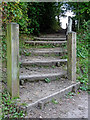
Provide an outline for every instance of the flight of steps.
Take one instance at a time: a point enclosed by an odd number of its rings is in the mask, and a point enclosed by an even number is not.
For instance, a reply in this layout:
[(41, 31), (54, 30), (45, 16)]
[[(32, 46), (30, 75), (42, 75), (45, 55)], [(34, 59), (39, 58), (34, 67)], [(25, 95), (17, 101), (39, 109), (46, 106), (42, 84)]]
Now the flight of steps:
[[(40, 37), (36, 37), (32, 40), (29, 39), (25, 41), (25, 45), (28, 45), (28, 49), (22, 50), (22, 54), (20, 60), (20, 85), (20, 95), (21, 103), (23, 103), (27, 104), (25, 108), (25, 106), (23, 107), (22, 108), (27, 111), (33, 106), (38, 106), (42, 108), (43, 104), (44, 102), (44, 104), (51, 100), (53, 98), (59, 97), (66, 94), (71, 91), (76, 89), (79, 87), (79, 83), (73, 84), (72, 85), (72, 81), (68, 80), (67, 75), (67, 61), (66, 57), (67, 51), (66, 42), (67, 44), (66, 36), (64, 35), (60, 37), (59, 35), (57, 36), (52, 36), (54, 37), (47, 36), (49, 37), (44, 36)], [(28, 55), (26, 55), (26, 52), (31, 53)]]
[[(66, 65), (67, 63), (67, 59), (61, 59), (60, 57), (64, 56), (67, 52), (67, 50), (63, 49), (63, 45), (62, 45), (63, 43), (65, 47), (65, 45), (67, 41), (66, 42), (66, 37), (60, 38), (59, 37), (55, 38), (35, 37), (33, 41), (27, 40), (29, 41), (25, 41), (25, 44), (29, 44), (33, 46), (44, 45), (49, 44), (54, 46), (54, 48), (31, 48), (27, 51), (29, 52), (30, 50), (30, 56), (26, 56), (22, 55), (21, 60), (20, 78), (21, 84), (25, 82), (23, 81), (29, 81), (27, 80), (31, 81), (40, 80), (45, 80), (45, 78), (48, 78), (52, 80), (53, 79), (54, 81), (56, 77), (60, 77), (59, 78), (67, 74), (66, 70), (64, 70), (62, 66)], [(48, 71), (47, 69), (45, 70), (46, 65), (48, 67)], [(39, 70), (36, 71), (37, 67)], [(42, 67), (43, 67), (43, 69), (39, 68)], [(35, 70), (33, 69), (35, 66)], [(32, 66), (32, 70), (31, 68)]]

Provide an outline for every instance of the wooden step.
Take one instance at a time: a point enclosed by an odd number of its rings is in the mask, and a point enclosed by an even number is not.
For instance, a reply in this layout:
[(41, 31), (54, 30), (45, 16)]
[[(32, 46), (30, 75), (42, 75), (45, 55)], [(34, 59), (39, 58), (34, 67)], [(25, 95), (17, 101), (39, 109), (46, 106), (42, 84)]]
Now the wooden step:
[(66, 40), (65, 36), (64, 38), (57, 38), (51, 37), (53, 38), (47, 37), (34, 37), (34, 40), (45, 41), (51, 41), (49, 40), (54, 41), (65, 41)]
[(38, 45), (48, 44), (57, 45), (64, 44), (68, 42), (66, 41), (25, 41), (25, 44)]
[(36, 55), (34, 56), (38, 55), (41, 56), (39, 55), (43, 56), (47, 54), (47, 55), (51, 55), (52, 57), (52, 55), (57, 56), (57, 55), (62, 56), (66, 54), (67, 52), (67, 50), (59, 48), (42, 48), (44, 49), (38, 48), (32, 48), (28, 50), (24, 50), (23, 54), (26, 53), (28, 53), (29, 54), (30, 52), (30, 56)]
[(37, 57), (27, 57), (23, 60), (22, 58), (21, 63), (21, 65), (26, 66), (33, 66), (31, 65), (42, 66), (40, 65), (45, 66), (53, 66), (51, 65), (59, 66), (63, 64), (67, 64), (67, 59), (59, 59), (51, 57), (46, 57), (48, 58), (43, 57), (39, 57), (35, 56)]
[(67, 73), (66, 71), (61, 71), (63, 72), (55, 73), (43, 73), (41, 72), (37, 74), (30, 75), (26, 74), (28, 75), (20, 75), (19, 79), (21, 80), (30, 81), (31, 83), (31, 81), (44, 80), (47, 78), (51, 80), (56, 80), (57, 78), (60, 79), (60, 78), (65, 76)]

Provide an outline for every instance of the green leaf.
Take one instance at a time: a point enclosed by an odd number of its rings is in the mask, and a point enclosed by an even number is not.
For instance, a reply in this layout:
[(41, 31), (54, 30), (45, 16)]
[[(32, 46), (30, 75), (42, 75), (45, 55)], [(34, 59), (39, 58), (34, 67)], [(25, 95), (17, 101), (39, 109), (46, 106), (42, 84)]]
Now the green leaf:
[(50, 83), (51, 81), (49, 78), (45, 78), (45, 82)]

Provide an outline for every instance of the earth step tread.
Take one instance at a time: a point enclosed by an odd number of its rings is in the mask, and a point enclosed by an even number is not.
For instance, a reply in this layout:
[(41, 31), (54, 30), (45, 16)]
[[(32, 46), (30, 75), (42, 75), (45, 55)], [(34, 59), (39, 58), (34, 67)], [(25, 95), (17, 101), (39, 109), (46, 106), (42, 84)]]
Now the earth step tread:
[[(20, 106), (22, 110), (29, 112), (30, 112), (29, 110), (34, 107), (38, 107), (40, 102), (41, 104), (42, 102), (42, 106), (40, 106), (40, 109), (44, 109), (43, 108), (45, 104), (46, 103), (50, 102), (53, 99), (59, 99), (61, 98), (70, 92), (74, 91), (73, 90), (74, 87), (76, 92), (80, 85), (79, 81), (78, 83), (71, 83), (73, 82), (68, 80), (64, 80), (62, 81), (53, 81), (50, 83), (48, 83), (48, 84), (42, 81), (37, 82), (37, 84), (31, 83), (30, 82), (25, 85), (24, 87), (20, 87), (20, 94), (21, 92), (20, 97), (21, 103), (24, 103), (25, 101), (26, 105), (27, 106)], [(27, 89), (25, 88), (29, 88), (29, 90)]]
[(21, 75), (26, 74), (24, 75), (30, 74), (28, 75), (35, 74), (41, 74), (45, 73), (43, 74), (52, 73), (58, 73), (66, 70), (67, 68), (66, 64), (65, 66), (58, 67), (54, 66), (50, 67), (41, 67), (43, 66), (39, 67), (33, 67), (29, 66), (31, 67), (27, 66), (29, 67), (24, 67), (20, 68), (20, 73)]
[(33, 45), (38, 44), (60, 44), (67, 43), (67, 41), (25, 41), (26, 44), (35, 44)]
[(57, 38), (50, 37), (52, 38), (48, 37), (34, 37), (35, 40), (51, 40), (55, 41), (53, 40), (61, 41), (59, 40), (63, 41), (67, 39), (64, 37), (65, 38), (61, 38), (57, 37), (59, 38), (55, 37)]
[(29, 81), (44, 80), (46, 79), (44, 78), (49, 78), (51, 80), (55, 80), (56, 77), (60, 77), (58, 78), (62, 77), (68, 73), (65, 71), (61, 71), (63, 72), (55, 73), (45, 73), (47, 74), (43, 73), (36, 74), (30, 75), (20, 75), (19, 79), (22, 80), (27, 79)]

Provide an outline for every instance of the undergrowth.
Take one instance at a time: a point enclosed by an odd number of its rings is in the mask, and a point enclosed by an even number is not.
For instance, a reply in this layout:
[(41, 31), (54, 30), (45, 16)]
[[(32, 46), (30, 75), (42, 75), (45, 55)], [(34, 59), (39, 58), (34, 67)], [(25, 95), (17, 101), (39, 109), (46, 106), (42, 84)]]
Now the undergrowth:
[(81, 82), (81, 87), (80, 88), (81, 90), (85, 90), (85, 91), (90, 89), (88, 85), (88, 56), (89, 58), (88, 54), (89, 56), (88, 51), (88, 47), (89, 49), (88, 44), (90, 36), (89, 28), (90, 26), (90, 21), (86, 22), (84, 22), (83, 27), (84, 28), (80, 30), (77, 36), (77, 73), (78, 75), (77, 80)]
[(2, 119), (8, 118), (6, 119), (13, 118), (23, 118), (25, 116), (24, 112), (20, 110), (18, 104), (17, 106), (16, 98), (11, 98), (9, 93), (6, 91), (8, 90), (4, 90), (2, 94)]

